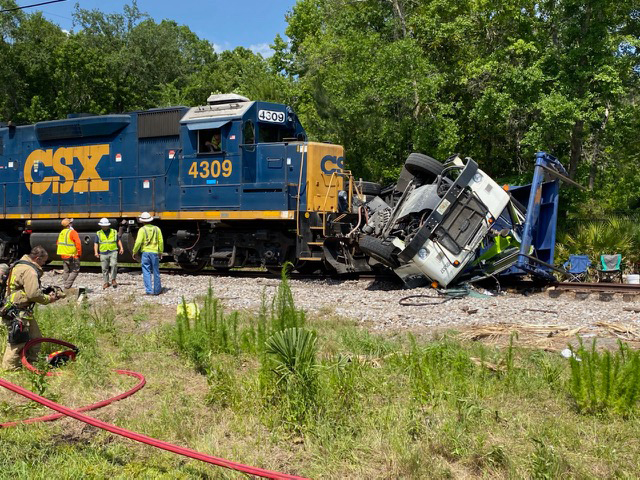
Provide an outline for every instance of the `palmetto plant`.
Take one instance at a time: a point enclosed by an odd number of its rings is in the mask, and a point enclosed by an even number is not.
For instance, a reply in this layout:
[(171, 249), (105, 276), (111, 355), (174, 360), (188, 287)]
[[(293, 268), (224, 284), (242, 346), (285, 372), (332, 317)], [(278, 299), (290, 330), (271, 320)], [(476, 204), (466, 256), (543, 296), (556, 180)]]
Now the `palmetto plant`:
[(281, 405), (281, 414), (285, 423), (290, 425), (294, 430), (301, 430), (312, 416), (317, 406), (318, 374), (319, 366), (316, 360), (317, 348), (317, 338), (315, 333), (302, 328), (288, 328), (271, 335), (266, 342), (266, 357), (263, 365), (270, 381), (274, 401)]
[(569, 254), (588, 254), (594, 266), (599, 264), (600, 254), (621, 254), (627, 263), (636, 264), (640, 260), (638, 252), (640, 248), (640, 226), (627, 217), (614, 217), (602, 222), (590, 222), (580, 225), (573, 231), (564, 235), (557, 247), (558, 257), (562, 261), (566, 260)]
[(305, 381), (315, 375), (316, 368), (317, 338), (314, 332), (300, 328), (289, 328), (282, 331), (277, 332), (267, 339), (266, 345), (267, 347), (266, 352), (271, 355), (275, 365), (273, 369), (277, 375), (279, 383), (283, 382), (287, 383), (291, 377), (297, 377)]

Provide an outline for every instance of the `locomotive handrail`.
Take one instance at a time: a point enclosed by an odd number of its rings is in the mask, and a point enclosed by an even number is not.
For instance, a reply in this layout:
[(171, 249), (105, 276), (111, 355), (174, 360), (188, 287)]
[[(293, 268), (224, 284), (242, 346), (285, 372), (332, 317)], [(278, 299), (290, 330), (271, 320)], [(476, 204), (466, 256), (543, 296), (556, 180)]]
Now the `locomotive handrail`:
[[(100, 177), (96, 178), (92, 177), (87, 178), (87, 213), (91, 216), (91, 182), (94, 180), (119, 180), (119, 186), (118, 198), (119, 202), (119, 212), (121, 216), (123, 212), (123, 205), (122, 201), (123, 197), (122, 179), (140, 179), (151, 180), (151, 193), (152, 199), (150, 212), (156, 213), (155, 197), (156, 197), (155, 187), (157, 178), (163, 178), (163, 175), (151, 175), (149, 176), (113, 177)], [(28, 182), (19, 182), (2, 182), (3, 192), (3, 210), (2, 217), (6, 218), (8, 214), (7, 209), (6, 193), (8, 185), (28, 185), (29, 197), (29, 217), (33, 217), (33, 195), (32, 191), (33, 185), (39, 183), (34, 181)], [(61, 194), (59, 186), (67, 182), (56, 179), (52, 179), (51, 184), (59, 187), (53, 190), (51, 195), (57, 195), (57, 210), (58, 216), (61, 216), (62, 209), (61, 202), (61, 197), (66, 194)]]
[[(298, 239), (301, 237), (300, 232), (300, 214), (301, 192), (301, 187), (303, 175), (303, 170), (305, 158), (306, 151), (307, 149), (303, 147), (302, 151), (300, 163), (300, 171), (299, 175), (298, 188), (296, 202), (296, 238)], [(307, 204), (309, 200), (307, 197)]]

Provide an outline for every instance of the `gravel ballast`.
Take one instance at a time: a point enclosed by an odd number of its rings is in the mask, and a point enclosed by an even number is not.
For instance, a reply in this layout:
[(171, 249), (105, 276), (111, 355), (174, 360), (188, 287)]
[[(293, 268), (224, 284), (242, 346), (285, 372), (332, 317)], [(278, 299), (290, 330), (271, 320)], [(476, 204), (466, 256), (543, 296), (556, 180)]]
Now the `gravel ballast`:
[[(398, 300), (409, 295), (435, 295), (435, 291), (429, 288), (407, 290), (398, 285), (370, 280), (346, 280), (324, 279), (320, 280), (290, 280), (296, 305), (310, 313), (335, 314), (365, 323), (372, 329), (395, 329), (461, 326), (507, 322), (524, 324), (589, 326), (601, 321), (638, 324), (638, 314), (625, 308), (638, 306), (638, 302), (623, 302), (622, 297), (617, 295), (609, 302), (600, 301), (596, 293), (583, 300), (577, 299), (571, 292), (554, 299), (543, 293), (526, 296), (518, 293), (507, 293), (484, 298), (468, 297), (430, 306), (400, 306)], [(142, 303), (146, 302), (176, 307), (184, 298), (189, 301), (206, 293), (210, 282), (217, 297), (221, 299), (228, 310), (243, 309), (259, 309), (263, 291), (270, 302), (280, 281), (276, 277), (251, 278), (221, 276), (162, 275), (163, 294), (156, 296), (145, 296), (140, 272), (118, 274), (119, 288), (102, 289), (102, 275), (94, 273), (80, 273), (74, 287), (86, 287), (88, 300), (93, 303), (105, 299)], [(47, 271), (42, 280), (43, 284), (61, 285), (61, 276)], [(440, 302), (441, 298), (416, 299), (416, 302)]]

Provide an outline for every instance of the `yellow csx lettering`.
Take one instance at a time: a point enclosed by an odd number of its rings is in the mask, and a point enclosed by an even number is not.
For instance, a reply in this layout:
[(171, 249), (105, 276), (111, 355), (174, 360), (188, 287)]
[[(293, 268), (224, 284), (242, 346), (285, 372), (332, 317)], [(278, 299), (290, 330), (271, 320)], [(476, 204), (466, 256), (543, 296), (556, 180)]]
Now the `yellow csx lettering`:
[[(110, 154), (110, 146), (107, 144), (71, 147), (62, 147), (55, 150), (50, 149), (46, 150), (39, 149), (34, 151), (27, 157), (24, 167), (24, 180), (27, 188), (35, 195), (42, 195), (52, 186), (53, 193), (66, 194), (73, 188), (74, 193), (89, 192), (100, 192), (109, 190), (109, 181), (102, 180), (96, 169), (102, 157)], [(46, 176), (40, 181), (33, 180), (32, 170), (35, 164), (39, 168), (52, 167), (57, 176)], [(78, 159), (83, 167), (82, 172), (76, 181), (73, 170), (69, 167), (74, 164), (74, 159)]]

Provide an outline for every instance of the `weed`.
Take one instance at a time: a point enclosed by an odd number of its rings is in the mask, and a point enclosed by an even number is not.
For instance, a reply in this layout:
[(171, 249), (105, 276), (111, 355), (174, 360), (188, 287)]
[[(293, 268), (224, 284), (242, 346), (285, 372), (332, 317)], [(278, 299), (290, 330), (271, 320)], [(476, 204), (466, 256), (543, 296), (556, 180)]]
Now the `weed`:
[(47, 362), (45, 357), (41, 355), (35, 365), (33, 365), (37, 371), (35, 372), (29, 370), (29, 378), (31, 382), (33, 392), (41, 396), (45, 396), (49, 386), (47, 374), (50, 370), (50, 366)]
[(206, 397), (206, 402), (210, 405), (226, 408), (234, 405), (237, 401), (237, 396), (238, 388), (237, 388), (235, 375), (230, 369), (225, 367), (224, 364), (215, 364), (209, 371), (207, 375), (207, 381), (209, 385), (209, 391)]
[(292, 291), (291, 290), (287, 274), (292, 265), (288, 263), (283, 266), (281, 277), (281, 281), (275, 296), (272, 302), (271, 315), (271, 327), (272, 333), (289, 328), (299, 328), (304, 326), (306, 318), (304, 311), (296, 308)]
[(518, 338), (517, 332), (512, 332), (510, 336), (509, 343), (506, 352), (504, 361), (506, 369), (507, 382), (510, 386), (513, 382), (514, 360), (514, 339)]
[(211, 355), (220, 353), (237, 354), (239, 350), (238, 319), (238, 313), (236, 312), (226, 315), (219, 301), (213, 294), (211, 284), (204, 300), (204, 307), (191, 318), (184, 298), (182, 312), (176, 316), (176, 326), (174, 340), (179, 350), (189, 358), (198, 372), (206, 374), (210, 366), (210, 360)]
[(561, 460), (556, 453), (554, 448), (540, 439), (534, 438), (533, 440), (535, 447), (534, 451), (531, 455), (531, 465), (530, 474), (532, 479), (541, 480), (552, 480), (560, 477), (563, 469)]
[(627, 415), (631, 413), (637, 406), (640, 389), (640, 352), (631, 350), (628, 346), (619, 341), (619, 349), (613, 353), (607, 350), (602, 352), (596, 351), (596, 340), (594, 339), (590, 349), (585, 348), (581, 340), (579, 348), (569, 359), (571, 370), (570, 392), (579, 411), (583, 413), (599, 413), (612, 412)]
[(91, 320), (90, 326), (96, 330), (96, 332), (101, 333), (115, 334), (117, 330), (115, 327), (116, 311), (112, 303), (105, 303), (101, 305), (92, 307), (87, 307), (87, 314)]
[(404, 361), (406, 365), (415, 398), (422, 403), (438, 402), (449, 397), (454, 399), (467, 396), (471, 390), (470, 386), (473, 377), (476, 373), (468, 353), (459, 346), (451, 342), (435, 343), (422, 348), (417, 345), (415, 338), (410, 336), (411, 350), (405, 357)]

